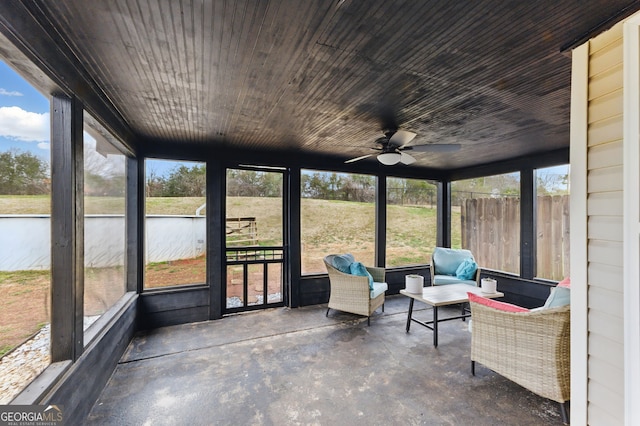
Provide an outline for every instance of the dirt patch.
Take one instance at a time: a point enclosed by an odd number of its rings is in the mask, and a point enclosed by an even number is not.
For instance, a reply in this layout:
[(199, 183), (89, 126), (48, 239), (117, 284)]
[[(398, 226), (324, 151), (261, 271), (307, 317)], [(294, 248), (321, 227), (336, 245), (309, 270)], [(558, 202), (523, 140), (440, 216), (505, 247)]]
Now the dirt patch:
[(50, 280), (49, 271), (30, 271), (28, 272), (4, 273), (0, 274), (0, 293), (2, 297), (0, 301), (0, 355), (18, 345), (34, 334), (42, 327), (49, 322), (49, 295)]
[[(0, 273), (0, 343), (0, 355), (19, 345), (34, 334), (50, 321), (50, 271), (19, 271)], [(85, 270), (85, 285), (84, 302), (85, 316), (99, 316), (112, 306), (126, 291), (123, 267), (113, 268), (89, 268)], [(206, 282), (206, 258), (202, 256), (197, 258), (156, 263), (147, 266), (145, 274), (145, 288), (157, 288)], [(250, 303), (263, 295), (263, 265), (251, 265), (248, 270), (248, 293), (247, 298)], [(243, 277), (242, 266), (229, 266), (227, 281), (227, 289), (228, 297), (243, 297)], [(268, 294), (281, 293), (282, 265), (274, 264), (268, 267)]]
[(154, 263), (148, 265), (145, 269), (145, 279), (144, 277), (145, 288), (154, 288), (199, 283), (206, 283), (206, 256), (201, 256), (193, 259), (186, 259)]

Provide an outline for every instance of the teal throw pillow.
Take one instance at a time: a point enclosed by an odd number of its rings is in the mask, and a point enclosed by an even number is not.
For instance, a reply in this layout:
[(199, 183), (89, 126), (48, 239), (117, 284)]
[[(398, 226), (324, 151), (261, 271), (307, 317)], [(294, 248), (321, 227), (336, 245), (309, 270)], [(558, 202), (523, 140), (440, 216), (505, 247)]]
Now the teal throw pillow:
[(468, 258), (473, 258), (472, 254), (469, 250), (463, 249), (453, 249), (440, 247), (436, 247), (432, 255), (432, 266), (436, 266), (435, 275), (445, 275), (456, 276), (456, 270), (463, 261)]
[(369, 281), (369, 289), (373, 291), (373, 279), (372, 275), (368, 272), (365, 266), (360, 262), (353, 262), (350, 267), (350, 272), (352, 275), (363, 276), (368, 277)]
[(341, 272), (350, 274), (350, 266), (355, 260), (352, 254), (345, 254), (343, 255), (337, 255), (333, 256), (332, 262), (332, 266), (337, 269)]
[(456, 270), (456, 278), (463, 280), (470, 280), (474, 279), (477, 269), (477, 265), (475, 261), (471, 258), (467, 258), (460, 264)]
[(564, 306), (570, 304), (570, 288), (566, 287), (555, 287), (551, 289), (550, 294), (545, 303), (543, 308), (550, 308)]

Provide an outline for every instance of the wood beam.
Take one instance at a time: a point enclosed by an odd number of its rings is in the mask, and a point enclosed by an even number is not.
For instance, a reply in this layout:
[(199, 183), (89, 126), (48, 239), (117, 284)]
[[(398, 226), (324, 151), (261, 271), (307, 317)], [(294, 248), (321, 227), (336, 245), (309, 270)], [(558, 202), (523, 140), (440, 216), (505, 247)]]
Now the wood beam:
[(138, 158), (126, 157), (126, 187), (125, 200), (126, 252), (125, 262), (126, 280), (126, 285), (127, 291), (134, 291), (140, 293), (142, 290), (142, 285), (144, 266), (144, 247), (142, 243), (144, 239), (144, 167), (140, 165)]
[(451, 183), (450, 181), (437, 182), (437, 230), (436, 245), (440, 247), (451, 247)]
[(382, 175), (378, 175), (376, 178), (376, 189), (375, 212), (375, 266), (380, 267), (385, 267), (386, 261), (386, 241), (387, 213), (386, 205), (387, 199), (387, 185), (386, 176)]
[(207, 242), (207, 255), (206, 260), (207, 268), (207, 282), (209, 286), (209, 319), (222, 319), (223, 308), (222, 304), (225, 297), (226, 274), (224, 256), (226, 256), (225, 247), (225, 210), (226, 189), (225, 168), (217, 161), (208, 161), (206, 167), (206, 183), (207, 224), (206, 228)]
[(52, 246), (51, 263), (52, 267), (51, 298), (51, 362), (78, 359), (83, 350), (83, 328), (84, 306), (83, 300), (84, 284), (84, 196), (83, 173), (83, 112), (82, 105), (77, 99), (56, 95), (51, 100), (51, 230)]
[(535, 277), (537, 264), (536, 257), (537, 252), (536, 223), (537, 194), (536, 193), (536, 173), (534, 169), (530, 168), (523, 168), (520, 173), (520, 277), (526, 279), (532, 279)]
[(297, 166), (289, 169), (285, 176), (288, 176), (289, 184), (285, 193), (288, 200), (288, 213), (287, 217), (288, 225), (288, 237), (285, 241), (289, 248), (286, 265), (289, 265), (289, 278), (286, 305), (290, 307), (300, 307), (301, 265), (301, 170)]

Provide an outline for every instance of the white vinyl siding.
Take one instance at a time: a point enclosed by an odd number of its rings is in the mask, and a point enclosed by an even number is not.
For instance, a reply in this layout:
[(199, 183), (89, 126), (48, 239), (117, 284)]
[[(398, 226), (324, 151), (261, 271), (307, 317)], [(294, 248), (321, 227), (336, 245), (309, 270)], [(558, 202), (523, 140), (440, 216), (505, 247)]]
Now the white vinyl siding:
[(622, 23), (589, 42), (589, 59), (587, 155), (587, 261), (588, 346), (587, 419), (589, 424), (624, 424), (624, 372), (623, 245), (623, 143), (623, 52)]

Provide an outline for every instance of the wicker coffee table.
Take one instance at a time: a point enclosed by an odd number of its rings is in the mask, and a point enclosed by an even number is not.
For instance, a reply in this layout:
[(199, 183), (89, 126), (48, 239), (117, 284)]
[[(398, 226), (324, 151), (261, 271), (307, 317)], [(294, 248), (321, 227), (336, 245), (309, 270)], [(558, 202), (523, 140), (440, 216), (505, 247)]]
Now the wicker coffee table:
[[(467, 318), (471, 315), (468, 310), (463, 309), (463, 313), (457, 316), (444, 318), (442, 319), (438, 318), (438, 307), (468, 302), (467, 292), (474, 293), (489, 298), (494, 298), (503, 297), (504, 293), (498, 292), (489, 294), (482, 292), (480, 287), (464, 284), (450, 284), (444, 285), (424, 287), (422, 293), (411, 293), (405, 290), (400, 290), (400, 293), (410, 298), (410, 302), (406, 327), (406, 332), (409, 332), (412, 321), (430, 329), (433, 331), (433, 341), (434, 347), (438, 347), (438, 323), (444, 321)], [(413, 304), (417, 300), (433, 307), (433, 320), (429, 321), (422, 321), (412, 318)]]

